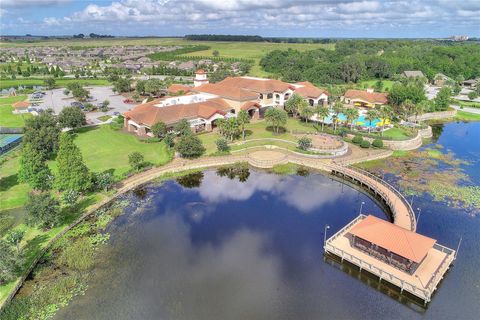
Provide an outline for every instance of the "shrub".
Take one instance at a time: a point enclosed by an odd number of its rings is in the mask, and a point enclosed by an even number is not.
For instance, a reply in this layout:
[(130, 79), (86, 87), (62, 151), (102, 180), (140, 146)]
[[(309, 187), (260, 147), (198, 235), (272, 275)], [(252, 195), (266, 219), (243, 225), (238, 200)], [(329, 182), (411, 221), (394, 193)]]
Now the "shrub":
[(360, 143), (360, 147), (363, 148), (369, 148), (370, 146), (370, 142), (366, 140), (364, 140)]
[(63, 203), (68, 205), (72, 205), (76, 204), (77, 201), (80, 196), (80, 194), (78, 191), (70, 189), (69, 189), (65, 191), (64, 191), (61, 196), (61, 199)]
[(221, 138), (217, 140), (216, 141), (217, 150), (220, 152), (228, 152), (230, 148), (226, 139), (222, 138)]
[(182, 136), (176, 145), (176, 150), (180, 155), (181, 157), (186, 158), (195, 158), (200, 156), (206, 151), (200, 139), (196, 136), (192, 134), (188, 134)]
[(175, 140), (175, 134), (170, 132), (168, 132), (165, 136), (163, 140), (167, 147), (171, 148), (173, 147), (175, 143), (174, 138)]
[(356, 135), (352, 140), (353, 143), (360, 145), (363, 141), (363, 137), (360, 135)]
[(312, 139), (304, 136), (298, 140), (298, 148), (302, 150), (307, 150), (311, 148), (312, 144)]
[(478, 93), (474, 91), (472, 91), (468, 93), (468, 98), (471, 100), (473, 100), (477, 98), (478, 97)]
[(383, 141), (380, 139), (376, 139), (372, 142), (372, 146), (378, 148), (382, 148), (383, 146)]
[(130, 154), (129, 155), (128, 157), (129, 163), (134, 170), (139, 170), (142, 166), (144, 162), (144, 156), (139, 152), (134, 152)]

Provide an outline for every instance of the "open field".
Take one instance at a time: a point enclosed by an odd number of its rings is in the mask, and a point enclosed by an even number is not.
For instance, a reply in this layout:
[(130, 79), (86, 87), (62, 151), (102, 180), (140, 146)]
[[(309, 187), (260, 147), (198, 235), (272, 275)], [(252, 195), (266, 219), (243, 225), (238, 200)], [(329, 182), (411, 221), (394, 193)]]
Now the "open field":
[(463, 111), (457, 111), (457, 115), (455, 117), (456, 120), (465, 121), (480, 121), (480, 114), (475, 114)]
[[(44, 85), (44, 80), (41, 78), (28, 78), (26, 79), (8, 79), (4, 80), (4, 79), (0, 80), (0, 89), (7, 89), (12, 87), (25, 86), (40, 86)], [(56, 87), (63, 87), (67, 84), (71, 82), (78, 82), (84, 85), (108, 85), (111, 83), (106, 79), (86, 79), (65, 78), (61, 79), (56, 79)]]
[[(382, 80), (383, 86), (383, 92), (388, 91), (390, 90), (394, 83), (394, 81), (390, 80)], [(378, 80), (369, 80), (367, 81), (363, 81), (360, 83), (363, 87), (363, 85), (367, 85), (369, 87), (374, 88)]]
[[(114, 175), (119, 178), (129, 170), (128, 155), (133, 152), (139, 152), (143, 154), (146, 161), (155, 165), (160, 165), (166, 163), (171, 159), (171, 155), (163, 142), (157, 143), (146, 143), (142, 142), (132, 135), (111, 129), (108, 125), (98, 127), (81, 129), (75, 138), (75, 142), (81, 150), (85, 162), (89, 169), (94, 172), (102, 172), (106, 170), (113, 170)], [(0, 165), (0, 211), (23, 206), (26, 202), (28, 193), (30, 189), (28, 185), (19, 183), (17, 175), (20, 157), (17, 152), (7, 154), (7, 160)], [(49, 165), (53, 172), (56, 168), (56, 161), (51, 161)]]
[(12, 113), (14, 109), (11, 105), (16, 102), (26, 100), (26, 95), (22, 95), (18, 96), (10, 97), (0, 98), (0, 127), (23, 127), (25, 119), (30, 117), (33, 115), (29, 114), (14, 114)]
[(200, 41), (186, 40), (182, 38), (126, 38), (122, 39), (81, 39), (53, 40), (23, 43), (16, 43), (0, 42), (0, 46), (24, 47), (35, 46), (60, 46), (83, 47), (115, 46), (120, 45), (172, 45), (207, 45), (211, 49), (185, 54), (187, 56), (213, 56), (212, 52), (216, 49), (219, 53), (219, 57), (236, 58), (253, 59), (255, 63), (251, 70), (250, 74), (256, 76), (266, 76), (270, 74), (262, 70), (258, 64), (263, 55), (274, 50), (284, 50), (290, 48), (302, 51), (311, 50), (319, 48), (334, 49), (334, 44), (309, 44), (257, 42), (230, 42)]

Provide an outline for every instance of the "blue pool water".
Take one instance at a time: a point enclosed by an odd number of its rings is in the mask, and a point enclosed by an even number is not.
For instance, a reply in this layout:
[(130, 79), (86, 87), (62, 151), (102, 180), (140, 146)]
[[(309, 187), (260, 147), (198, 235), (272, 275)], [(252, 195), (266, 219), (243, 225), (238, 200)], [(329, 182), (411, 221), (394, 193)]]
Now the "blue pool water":
[[(374, 119), (371, 123), (367, 120), (366, 120), (364, 115), (361, 115), (355, 120), (354, 124), (357, 125), (361, 125), (367, 127), (375, 128), (381, 121), (380, 119)], [(330, 115), (322, 120), (326, 124), (330, 124), (333, 122), (332, 115), (334, 114), (330, 114)], [(343, 121), (347, 121), (347, 117), (342, 113), (340, 113), (338, 119), (343, 122)]]

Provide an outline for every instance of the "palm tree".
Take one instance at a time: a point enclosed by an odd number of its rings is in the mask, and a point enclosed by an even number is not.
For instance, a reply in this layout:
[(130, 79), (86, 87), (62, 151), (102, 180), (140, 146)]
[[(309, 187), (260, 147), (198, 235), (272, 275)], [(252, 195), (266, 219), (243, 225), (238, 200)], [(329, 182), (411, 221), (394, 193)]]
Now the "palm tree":
[(393, 114), (393, 110), (390, 106), (386, 105), (382, 106), (378, 109), (378, 114), (379, 116), (382, 120), (382, 129), (381, 134), (383, 137), (383, 131), (385, 124), (386, 120), (391, 118)]
[(414, 108), (415, 118), (415, 122), (418, 123), (418, 115), (425, 113), (429, 108), (429, 102), (426, 100), (422, 100), (424, 101), (421, 101), (417, 104), (416, 104)]
[(316, 108), (317, 119), (319, 119), (320, 117), (322, 124), (322, 131), (323, 133), (324, 125), (324, 119), (330, 115), (330, 111), (329, 108), (319, 104)]
[(337, 123), (340, 113), (342, 113), (344, 109), (343, 104), (342, 102), (338, 101), (337, 100), (333, 106), (333, 113), (332, 118), (334, 126), (334, 134), (336, 131)]
[(401, 105), (402, 112), (404, 115), (404, 120), (408, 121), (409, 116), (412, 115), (415, 105), (411, 100), (407, 99)]
[(359, 117), (359, 113), (358, 109), (354, 107), (355, 108), (350, 108), (346, 109), (344, 113), (347, 119), (347, 120), (350, 124), (350, 130), (353, 130), (353, 122)]
[(308, 119), (313, 115), (314, 111), (312, 107), (304, 100), (303, 99), (299, 106), (299, 109), (301, 117), (305, 118), (305, 122), (308, 123)]
[(378, 111), (375, 109), (371, 109), (369, 110), (368, 110), (365, 116), (365, 119), (370, 122), (369, 123), (368, 131), (370, 134), (371, 129), (371, 125), (373, 120), (377, 119), (379, 116)]
[(245, 125), (249, 123), (250, 122), (250, 118), (247, 111), (243, 110), (240, 110), (237, 116), (237, 121), (241, 128), (242, 132), (242, 137), (244, 141), (245, 139)]
[(302, 103), (306, 101), (299, 95), (295, 93), (291, 94), (293, 95), (285, 102), (284, 110), (290, 113), (296, 118), (300, 110), (301, 110), (302, 104)]

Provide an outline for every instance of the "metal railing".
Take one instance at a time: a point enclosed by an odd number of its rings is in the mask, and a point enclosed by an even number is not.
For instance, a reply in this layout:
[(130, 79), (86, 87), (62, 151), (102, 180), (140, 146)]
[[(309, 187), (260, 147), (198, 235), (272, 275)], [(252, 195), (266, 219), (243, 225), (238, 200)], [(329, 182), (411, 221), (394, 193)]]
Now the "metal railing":
[[(366, 180), (361, 176), (366, 176), (374, 180), (390, 190), (392, 192), (400, 199), (407, 209), (410, 221), (411, 231), (416, 231), (416, 220), (414, 212), (410, 204), (400, 192), (394, 187), (390, 184), (384, 180), (365, 170), (351, 166), (343, 167), (340, 166), (340, 168), (344, 168), (355, 172), (360, 174), (358, 177), (364, 181)], [(375, 188), (376, 193), (381, 193), (385, 198), (386, 202), (390, 202), (390, 207), (393, 214), (395, 218), (397, 214), (396, 203), (395, 201), (393, 204), (389, 196), (382, 191), (373, 185), (368, 185), (373, 188)], [(342, 173), (349, 174), (343, 170)]]

